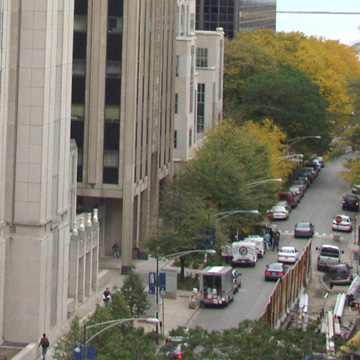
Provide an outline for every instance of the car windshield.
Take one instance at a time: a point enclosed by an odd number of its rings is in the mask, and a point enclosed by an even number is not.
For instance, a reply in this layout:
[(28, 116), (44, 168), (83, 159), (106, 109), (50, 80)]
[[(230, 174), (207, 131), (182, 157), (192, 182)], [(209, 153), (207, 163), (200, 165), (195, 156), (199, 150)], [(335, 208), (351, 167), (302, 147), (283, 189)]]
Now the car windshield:
[(339, 256), (339, 250), (334, 248), (325, 248), (323, 249), (322, 249), (320, 254), (324, 256), (326, 256), (338, 258)]
[(280, 249), (280, 252), (283, 253), (294, 253), (294, 250), (292, 249)]
[(282, 271), (283, 269), (283, 268), (282, 264), (278, 263), (273, 263), (268, 266), (268, 270), (275, 271)]
[(297, 229), (308, 229), (310, 228), (310, 224), (308, 223), (298, 223), (296, 226)]
[(285, 211), (285, 208), (282, 206), (274, 206), (273, 209), (273, 211)]
[(344, 265), (342, 266), (330, 267), (329, 273), (330, 272), (331, 274), (342, 273), (347, 273), (348, 271), (347, 267)]

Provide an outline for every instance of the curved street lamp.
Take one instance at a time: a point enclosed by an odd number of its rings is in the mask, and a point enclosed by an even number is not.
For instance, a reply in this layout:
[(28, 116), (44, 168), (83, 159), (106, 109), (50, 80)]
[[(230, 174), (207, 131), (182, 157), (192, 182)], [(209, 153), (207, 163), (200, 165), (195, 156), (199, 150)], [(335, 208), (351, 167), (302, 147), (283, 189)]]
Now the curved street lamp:
[(317, 135), (315, 136), (308, 136), (298, 137), (291, 139), (287, 140), (287, 144), (290, 145), (292, 145), (300, 141), (308, 139), (321, 139), (321, 136)]
[(302, 154), (292, 154), (294, 155), (290, 155), (282, 156), (280, 157), (275, 160), (277, 162), (286, 161), (284, 160), (289, 160), (302, 161), (304, 157), (304, 155)]
[[(136, 320), (144, 321), (150, 324), (156, 325), (157, 326), (159, 322), (159, 320), (155, 318), (128, 318), (124, 319), (120, 319), (112, 320), (95, 324), (87, 326), (88, 325), (84, 324), (83, 343), (82, 359), (86, 359), (86, 352), (87, 354), (86, 348), (87, 344), (96, 337), (102, 333), (115, 326), (123, 324), (129, 322), (138, 321)], [(86, 333), (87, 329), (95, 328), (96, 327), (102, 326), (104, 325), (108, 325), (93, 335), (88, 339), (86, 339)]]
[(218, 221), (219, 221), (230, 216), (241, 213), (247, 213), (257, 215), (258, 215), (261, 213), (257, 210), (236, 210), (232, 211), (228, 211), (222, 212), (215, 214), (209, 216), (209, 221), (211, 217), (215, 217), (221, 215), (219, 216), (222, 216), (215, 220)]
[(272, 182), (281, 183), (283, 180), (280, 178), (276, 178), (274, 179), (267, 179), (260, 181), (246, 184), (243, 188), (243, 189), (247, 189), (256, 187), (266, 183)]

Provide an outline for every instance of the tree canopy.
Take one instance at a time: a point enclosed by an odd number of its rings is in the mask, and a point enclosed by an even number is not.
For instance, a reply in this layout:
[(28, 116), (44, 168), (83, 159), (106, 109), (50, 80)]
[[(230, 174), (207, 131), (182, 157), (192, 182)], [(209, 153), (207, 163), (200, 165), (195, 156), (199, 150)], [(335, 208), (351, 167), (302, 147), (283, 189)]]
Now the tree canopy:
[[(360, 79), (360, 65), (357, 59), (355, 49), (341, 44), (336, 41), (325, 40), (321, 38), (307, 37), (301, 33), (283, 33), (270, 30), (259, 30), (257, 31), (237, 34), (236, 39), (227, 42), (225, 49), (224, 90), (224, 106), (227, 112), (233, 116), (237, 114), (238, 107), (242, 98), (241, 94), (246, 80), (262, 73), (269, 73), (277, 71), (281, 66), (287, 66), (296, 69), (318, 86), (321, 97), (327, 101), (327, 115), (328, 127), (338, 132), (349, 120), (349, 116), (353, 111), (353, 100), (348, 90), (348, 80)], [(241, 112), (238, 116), (241, 121), (248, 120)]]
[(318, 86), (298, 70), (285, 66), (280, 66), (278, 70), (274, 72), (263, 72), (247, 79), (243, 86), (241, 107), (247, 116), (246, 117), (255, 121), (261, 121), (266, 118), (271, 118), (277, 126), (291, 138), (302, 136), (316, 135), (321, 134), (323, 138), (327, 138), (328, 128), (326, 118), (326, 112), (327, 102), (321, 97)]

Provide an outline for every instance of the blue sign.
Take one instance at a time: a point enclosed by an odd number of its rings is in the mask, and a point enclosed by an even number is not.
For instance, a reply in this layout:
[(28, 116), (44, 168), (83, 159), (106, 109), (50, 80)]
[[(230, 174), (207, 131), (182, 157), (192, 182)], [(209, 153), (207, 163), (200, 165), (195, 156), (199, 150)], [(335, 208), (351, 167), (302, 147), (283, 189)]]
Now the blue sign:
[(150, 272), (149, 275), (149, 294), (155, 295), (156, 281), (156, 277), (155, 272)]
[[(75, 344), (77, 345), (74, 345), (73, 359), (76, 360), (82, 360), (82, 345)], [(87, 351), (86, 355), (87, 355), (86, 359), (89, 360), (95, 360), (95, 347), (93, 346), (87, 346)]]
[(164, 273), (160, 273), (159, 276), (159, 292), (161, 296), (165, 296), (166, 292), (166, 274)]

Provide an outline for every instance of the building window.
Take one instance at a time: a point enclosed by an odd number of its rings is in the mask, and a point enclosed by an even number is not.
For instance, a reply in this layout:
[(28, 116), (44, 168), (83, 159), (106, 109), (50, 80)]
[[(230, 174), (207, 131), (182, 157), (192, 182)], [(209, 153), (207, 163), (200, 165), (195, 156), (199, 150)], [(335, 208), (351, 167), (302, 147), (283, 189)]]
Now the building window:
[(179, 72), (180, 58), (179, 56), (176, 56), (176, 74), (177, 78), (179, 76)]
[(192, 129), (189, 129), (189, 147), (193, 146), (192, 145)]
[(185, 13), (185, 7), (183, 4), (181, 7), (180, 24), (180, 35), (183, 36), (185, 35), (185, 28), (186, 24)]
[(194, 85), (195, 67), (195, 62), (194, 64), (195, 58), (195, 48), (193, 45), (191, 48), (191, 54), (190, 73), (190, 105), (189, 112), (191, 113), (193, 112), (194, 102)]
[(220, 42), (220, 53), (219, 70), (219, 86), (218, 99), (221, 100), (222, 96), (222, 91), (223, 83), (222, 85), (223, 75), (223, 58), (224, 46), (224, 42), (222, 39)]
[(208, 67), (208, 49), (206, 48), (197, 48), (196, 51), (196, 66), (199, 67), (204, 68)]
[(195, 31), (195, 15), (196, 14), (192, 13), (190, 15), (190, 31), (193, 32)]
[(178, 112), (178, 95), (176, 92), (175, 96), (175, 100), (174, 109), (176, 115)]
[(198, 84), (197, 99), (197, 110), (196, 125), (196, 129), (197, 133), (199, 133), (204, 132), (205, 118), (205, 84), (201, 83)]
[(174, 133), (174, 148), (177, 149), (177, 130), (175, 130)]

